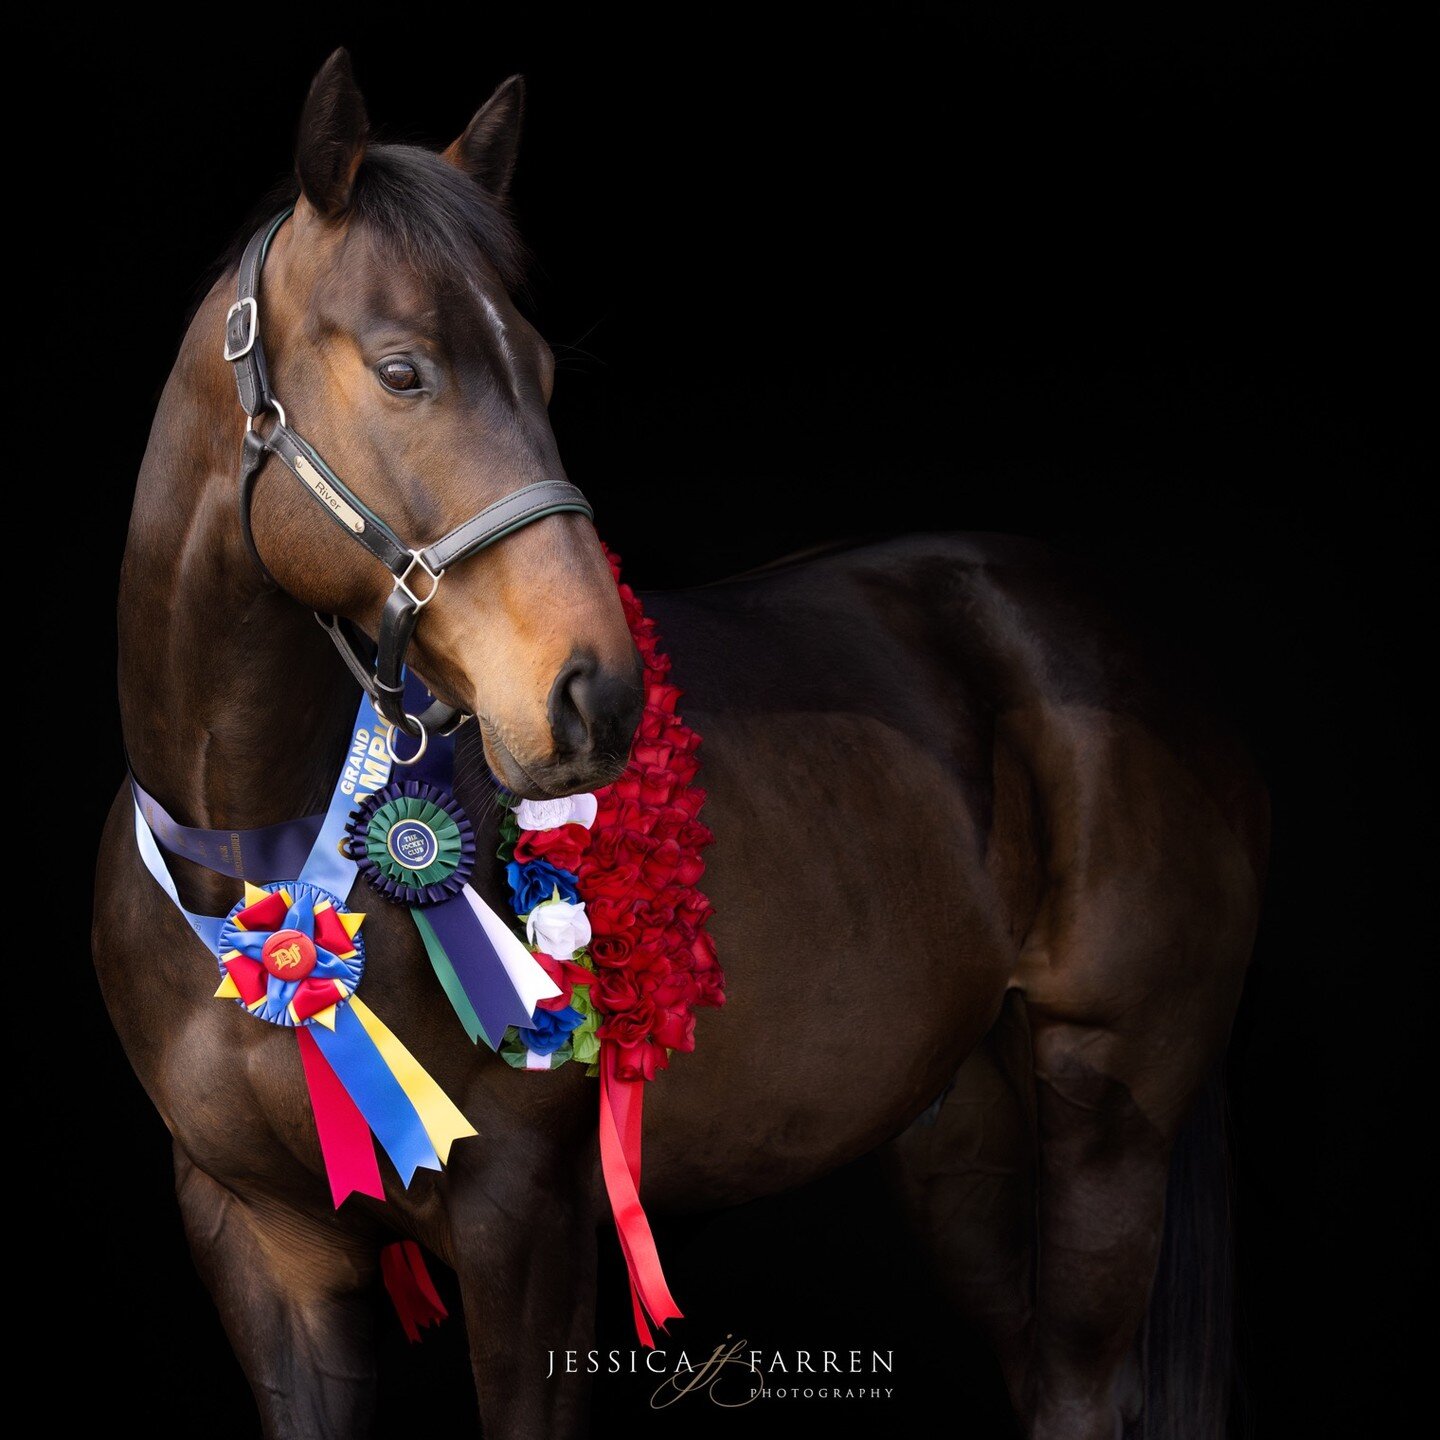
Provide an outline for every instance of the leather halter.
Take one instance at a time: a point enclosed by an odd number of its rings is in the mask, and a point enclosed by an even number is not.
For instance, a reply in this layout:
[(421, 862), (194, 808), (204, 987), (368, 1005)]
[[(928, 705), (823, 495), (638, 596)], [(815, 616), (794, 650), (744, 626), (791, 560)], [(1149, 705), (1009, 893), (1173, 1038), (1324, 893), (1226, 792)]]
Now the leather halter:
[[(559, 512), (578, 512), (593, 520), (593, 510), (580, 490), (568, 481), (547, 480), (521, 487), (489, 505), (433, 543), (419, 548), (407, 546), (329, 467), (316, 449), (289, 425), (284, 407), (271, 390), (260, 330), (259, 291), (261, 274), (272, 238), (294, 210), (290, 206), (253, 234), (239, 263), (238, 298), (226, 315), (223, 357), (233, 366), (241, 405), (247, 417), (242, 453), (239, 502), (242, 531), (252, 555), (268, 577), (252, 536), (251, 511), (255, 482), (268, 454), (278, 456), (337, 525), (384, 565), (395, 581), (383, 611), (373, 669), (362, 660), (338, 616), (316, 614), (342, 659), (382, 716), (394, 727), (421, 739), (421, 749), (406, 764), (420, 757), (431, 733), (449, 733), (469, 717), (437, 700), (418, 717), (403, 709), (405, 657), (422, 609), (432, 600), (447, 569), (535, 521)], [(255, 419), (270, 411), (275, 421), (266, 435), (256, 429)]]

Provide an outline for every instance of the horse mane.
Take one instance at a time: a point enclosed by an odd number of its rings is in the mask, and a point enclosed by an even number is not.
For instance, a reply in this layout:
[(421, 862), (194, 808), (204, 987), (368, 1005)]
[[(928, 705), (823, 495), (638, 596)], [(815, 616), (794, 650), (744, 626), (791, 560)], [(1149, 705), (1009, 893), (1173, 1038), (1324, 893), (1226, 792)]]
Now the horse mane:
[[(347, 219), (365, 228), (395, 260), (409, 265), (430, 281), (445, 285), (462, 282), (473, 269), (477, 251), (493, 266), (508, 290), (522, 281), (527, 257), (507, 206), (470, 177), (434, 152), (415, 145), (381, 144), (368, 147), (356, 173)], [(209, 274), (201, 296), (218, 279), (236, 269), (249, 238), (260, 225), (299, 197), (299, 181), (292, 175), (272, 188), (255, 208)]]

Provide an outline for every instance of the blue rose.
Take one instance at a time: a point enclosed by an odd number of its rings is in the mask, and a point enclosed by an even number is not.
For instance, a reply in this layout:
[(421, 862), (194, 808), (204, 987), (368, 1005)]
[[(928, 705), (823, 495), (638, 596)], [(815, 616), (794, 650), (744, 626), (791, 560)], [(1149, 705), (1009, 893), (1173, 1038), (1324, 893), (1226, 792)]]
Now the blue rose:
[(577, 879), (571, 872), (560, 869), (541, 859), (533, 859), (522, 865), (512, 860), (506, 867), (507, 880), (514, 896), (513, 907), (518, 915), (526, 915), (537, 906), (551, 899), (558, 889), (561, 899), (574, 902), (579, 899)]
[(537, 1008), (532, 1016), (533, 1030), (519, 1030), (520, 1039), (531, 1052), (541, 1055), (551, 1055), (565, 1043), (569, 1036), (582, 1022), (584, 1017), (575, 1007), (567, 1006), (561, 1009), (552, 1011)]

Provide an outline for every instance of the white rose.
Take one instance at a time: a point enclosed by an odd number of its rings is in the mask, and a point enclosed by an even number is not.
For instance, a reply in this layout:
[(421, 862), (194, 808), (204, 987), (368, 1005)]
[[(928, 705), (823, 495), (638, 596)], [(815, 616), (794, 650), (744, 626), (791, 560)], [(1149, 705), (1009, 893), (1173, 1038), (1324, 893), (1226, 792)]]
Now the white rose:
[(556, 959), (567, 960), (577, 951), (590, 942), (592, 932), (583, 902), (575, 903), (557, 899), (536, 906), (527, 919), (527, 935), (531, 943), (544, 953)]
[(523, 830), (542, 831), (560, 827), (568, 823), (577, 823), (588, 829), (592, 827), (596, 817), (598, 805), (594, 794), (584, 792), (564, 797), (537, 801), (527, 799), (521, 801), (516, 810), (517, 821)]

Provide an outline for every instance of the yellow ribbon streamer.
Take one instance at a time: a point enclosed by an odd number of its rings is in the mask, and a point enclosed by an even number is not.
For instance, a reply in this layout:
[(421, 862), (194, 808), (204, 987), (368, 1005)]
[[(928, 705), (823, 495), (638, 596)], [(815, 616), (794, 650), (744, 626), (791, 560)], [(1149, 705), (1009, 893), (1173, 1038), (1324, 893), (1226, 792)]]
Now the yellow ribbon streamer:
[(440, 1160), (447, 1164), (452, 1141), (478, 1133), (423, 1067), (373, 1012), (356, 995), (348, 1003), (415, 1108)]

